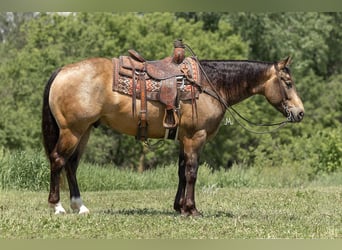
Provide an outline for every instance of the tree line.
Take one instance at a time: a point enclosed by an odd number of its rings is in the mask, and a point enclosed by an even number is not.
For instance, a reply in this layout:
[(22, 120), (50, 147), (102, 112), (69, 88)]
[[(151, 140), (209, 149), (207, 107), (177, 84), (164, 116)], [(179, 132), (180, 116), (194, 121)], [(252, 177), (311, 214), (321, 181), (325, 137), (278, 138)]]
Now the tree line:
[[(171, 54), (173, 40), (180, 38), (193, 49), (199, 59), (246, 59), (268, 61), (277, 61), (289, 55), (294, 59), (291, 68), (299, 94), (303, 100), (306, 111), (306, 116), (301, 124), (289, 125), (274, 133), (262, 136), (244, 131), (227, 113), (217, 136), (205, 146), (201, 161), (206, 162), (214, 169), (228, 168), (234, 163), (241, 163), (250, 167), (259, 165), (278, 166), (306, 166), (313, 174), (336, 171), (342, 168), (341, 124), (342, 120), (342, 26), (342, 13), (297, 12), (293, 13), (209, 13), (205, 12), (187, 13), (38, 13), (15, 13), (8, 12), (0, 14), (0, 147), (4, 150), (29, 150), (42, 148), (40, 127), (43, 89), (52, 72), (63, 65), (91, 57), (104, 57), (111, 58), (127, 53), (127, 49), (134, 49), (150, 60), (161, 59)], [(103, 164), (112, 163), (115, 167), (136, 169), (139, 165), (143, 169), (157, 167), (176, 160), (178, 154), (176, 142), (166, 140), (149, 150), (132, 137), (119, 134), (104, 127), (99, 127), (93, 131), (84, 157), (85, 161)], [(282, 119), (281, 115), (276, 111), (261, 97), (255, 96), (236, 106), (240, 113), (252, 120), (259, 122), (267, 122)]]

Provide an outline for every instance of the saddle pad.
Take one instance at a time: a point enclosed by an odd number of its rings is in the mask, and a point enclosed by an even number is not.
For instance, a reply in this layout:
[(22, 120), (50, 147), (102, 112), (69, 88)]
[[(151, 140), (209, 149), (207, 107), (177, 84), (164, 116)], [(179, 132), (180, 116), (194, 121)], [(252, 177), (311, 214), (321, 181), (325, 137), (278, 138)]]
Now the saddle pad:
[[(159, 101), (160, 101), (160, 91), (162, 84), (164, 80), (160, 81), (152, 79), (146, 79), (146, 95), (148, 100)], [(118, 79), (117, 83), (113, 89), (113, 91), (114, 91), (131, 96), (132, 96), (133, 92), (133, 79), (129, 77), (120, 75)], [(185, 84), (180, 93), (180, 100), (190, 100), (194, 98), (192, 97), (198, 98), (199, 94), (199, 89), (189, 84)], [(137, 81), (136, 86), (136, 97), (140, 100), (140, 96), (141, 90), (139, 81)], [(178, 83), (179, 86), (182, 83)]]

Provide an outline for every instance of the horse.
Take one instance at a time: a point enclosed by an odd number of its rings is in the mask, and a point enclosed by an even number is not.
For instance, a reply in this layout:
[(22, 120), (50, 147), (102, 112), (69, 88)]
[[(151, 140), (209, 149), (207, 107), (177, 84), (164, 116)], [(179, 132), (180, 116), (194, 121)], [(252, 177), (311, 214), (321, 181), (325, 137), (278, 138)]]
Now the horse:
[[(71, 64), (63, 66), (52, 74), (46, 85), (43, 98), (42, 121), (43, 144), (50, 163), (50, 187), (48, 203), (56, 215), (67, 213), (60, 200), (60, 181), (61, 171), (65, 170), (70, 193), (70, 206), (75, 212), (80, 214), (89, 213), (89, 209), (85, 206), (81, 197), (77, 181), (76, 174), (79, 162), (93, 127), (102, 124), (120, 133), (133, 136), (137, 135), (139, 117), (132, 115), (132, 97), (112, 90), (112, 85), (115, 72), (113, 60), (108, 58), (90, 58)], [(286, 117), (289, 122), (301, 122), (304, 116), (304, 106), (297, 92), (289, 67), (291, 57), (273, 62), (242, 60), (198, 60), (201, 70), (200, 93), (196, 99), (194, 105), (193, 100), (182, 100), (179, 104), (180, 111), (177, 138), (179, 142), (178, 177), (178, 186), (173, 205), (174, 210), (185, 216), (195, 216), (200, 215), (195, 202), (195, 187), (198, 171), (200, 154), (206, 142), (215, 136), (227, 109), (253, 95), (263, 95), (271, 105)], [(161, 102), (148, 100), (146, 104), (148, 111), (148, 122), (147, 133), (150, 138), (164, 138), (166, 128), (162, 126), (165, 107)], [(140, 112), (141, 100), (136, 99), (136, 112)]]

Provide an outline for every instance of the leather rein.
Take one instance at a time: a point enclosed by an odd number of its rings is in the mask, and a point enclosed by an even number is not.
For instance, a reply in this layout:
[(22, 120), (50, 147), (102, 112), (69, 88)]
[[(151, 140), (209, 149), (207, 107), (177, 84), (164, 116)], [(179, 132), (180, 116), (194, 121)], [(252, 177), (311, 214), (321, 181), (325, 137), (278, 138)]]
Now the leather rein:
[[(205, 77), (210, 86), (210, 89), (200, 86), (199, 86), (202, 92), (205, 93), (219, 101), (222, 106), (227, 110), (236, 122), (243, 128), (248, 131), (252, 133), (259, 134), (266, 134), (274, 132), (284, 126), (292, 120), (292, 116), (289, 110), (287, 102), (288, 98), (286, 92), (282, 87), (282, 83), (281, 78), (279, 74), (279, 70), (278, 66), (276, 62), (274, 64), (276, 71), (278, 82), (282, 97), (282, 106), (287, 114), (287, 117), (285, 121), (273, 123), (256, 123), (251, 121), (244, 117), (236, 110), (225, 101), (218, 92), (204, 70), (197, 57), (191, 48), (186, 44), (184, 44), (185, 46), (195, 58), (198, 64), (200, 69)], [(270, 130), (264, 131), (256, 131), (249, 128), (234, 116), (236, 115), (249, 124), (249, 125), (259, 127), (267, 127), (278, 126), (275, 128)]]

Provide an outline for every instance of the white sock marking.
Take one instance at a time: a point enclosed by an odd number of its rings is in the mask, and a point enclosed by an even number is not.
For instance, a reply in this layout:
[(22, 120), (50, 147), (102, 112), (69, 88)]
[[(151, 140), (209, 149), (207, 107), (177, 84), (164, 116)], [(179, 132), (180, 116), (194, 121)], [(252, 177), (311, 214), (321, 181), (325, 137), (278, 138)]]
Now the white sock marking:
[(71, 208), (75, 211), (76, 211), (80, 214), (84, 214), (89, 213), (89, 212), (88, 208), (84, 205), (82, 200), (81, 197), (75, 198), (76, 197), (72, 197), (70, 203)]
[(56, 215), (61, 214), (66, 214), (66, 211), (63, 207), (61, 203), (62, 202), (59, 202), (55, 204), (50, 204), (51, 208), (55, 209), (54, 210), (54, 212)]

